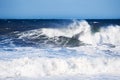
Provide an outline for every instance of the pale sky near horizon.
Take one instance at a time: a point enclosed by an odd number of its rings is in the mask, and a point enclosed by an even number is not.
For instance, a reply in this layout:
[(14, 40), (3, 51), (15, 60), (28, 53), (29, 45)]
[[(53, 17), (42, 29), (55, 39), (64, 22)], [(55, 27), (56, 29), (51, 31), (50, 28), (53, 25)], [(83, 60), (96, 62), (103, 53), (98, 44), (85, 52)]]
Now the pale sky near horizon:
[(16, 19), (37, 19), (42, 18), (46, 19), (50, 18), (54, 19), (58, 18), (63, 19), (75, 18), (84, 19), (120, 19), (120, 0), (0, 0), (0, 19), (7, 19), (7, 18), (11, 19), (15, 18)]

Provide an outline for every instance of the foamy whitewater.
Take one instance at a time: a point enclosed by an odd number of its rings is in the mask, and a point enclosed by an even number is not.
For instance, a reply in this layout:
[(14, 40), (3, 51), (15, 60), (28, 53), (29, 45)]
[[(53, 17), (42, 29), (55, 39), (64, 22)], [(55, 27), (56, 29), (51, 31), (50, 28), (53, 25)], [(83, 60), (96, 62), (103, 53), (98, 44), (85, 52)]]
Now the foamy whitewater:
[[(0, 45), (0, 80), (120, 80), (120, 26), (118, 25), (112, 25), (102, 26), (97, 30), (93, 31), (93, 28), (87, 21), (83, 20), (72, 20), (74, 21), (65, 27), (50, 27), (44, 28), (46, 27), (29, 30), (21, 31), (15, 31), (4, 34), (1, 34)], [(95, 23), (96, 24), (100, 22)]]

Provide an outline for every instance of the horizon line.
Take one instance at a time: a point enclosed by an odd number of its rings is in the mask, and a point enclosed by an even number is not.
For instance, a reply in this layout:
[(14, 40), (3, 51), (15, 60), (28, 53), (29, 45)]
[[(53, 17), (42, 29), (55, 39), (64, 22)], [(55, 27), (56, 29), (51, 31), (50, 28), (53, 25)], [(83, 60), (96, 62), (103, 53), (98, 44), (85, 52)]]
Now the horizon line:
[(91, 19), (95, 20), (93, 19), (98, 20), (109, 20), (120, 19), (120, 18), (0, 18), (0, 20), (4, 20), (2, 19), (6, 20), (5, 19), (13, 20), (11, 19), (18, 20), (26, 20), (24, 19), (29, 20), (35, 19), (38, 20), (36, 19), (41, 20), (39, 19), (43, 20), (41, 19), (45, 20), (43, 19), (49, 19), (47, 20), (52, 19), (50, 20), (54, 19), (53, 20), (61, 19), (65, 20), (70, 19), (74, 19), (87, 20), (91, 20)]

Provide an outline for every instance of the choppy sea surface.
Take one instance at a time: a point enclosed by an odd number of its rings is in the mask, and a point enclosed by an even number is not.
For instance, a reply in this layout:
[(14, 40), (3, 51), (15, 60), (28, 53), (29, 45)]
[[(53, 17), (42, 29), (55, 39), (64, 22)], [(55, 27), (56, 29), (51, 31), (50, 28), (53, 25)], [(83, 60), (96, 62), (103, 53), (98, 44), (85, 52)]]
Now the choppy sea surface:
[(11, 20), (10, 19), (6, 20), (1, 19), (0, 22), (0, 80), (120, 80), (120, 20), (90, 20), (68, 19), (37, 19), (27, 20), (23, 19), (19, 20), (20, 19), (16, 20), (15, 19)]

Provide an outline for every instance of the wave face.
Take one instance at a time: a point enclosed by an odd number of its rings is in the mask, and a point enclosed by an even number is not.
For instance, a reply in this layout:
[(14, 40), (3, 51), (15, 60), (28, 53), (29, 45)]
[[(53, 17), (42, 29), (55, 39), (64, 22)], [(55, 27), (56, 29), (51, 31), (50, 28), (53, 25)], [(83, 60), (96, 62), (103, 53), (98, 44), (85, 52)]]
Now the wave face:
[(73, 76), (76, 75), (120, 75), (120, 24), (120, 20), (113, 21), (109, 20), (55, 20), (32, 20), (28, 21), (22, 20), (0, 20), (1, 27), (0, 30), (0, 73), (0, 78), (6, 79), (10, 77), (27, 77), (29, 78), (49, 76), (71, 75)]

